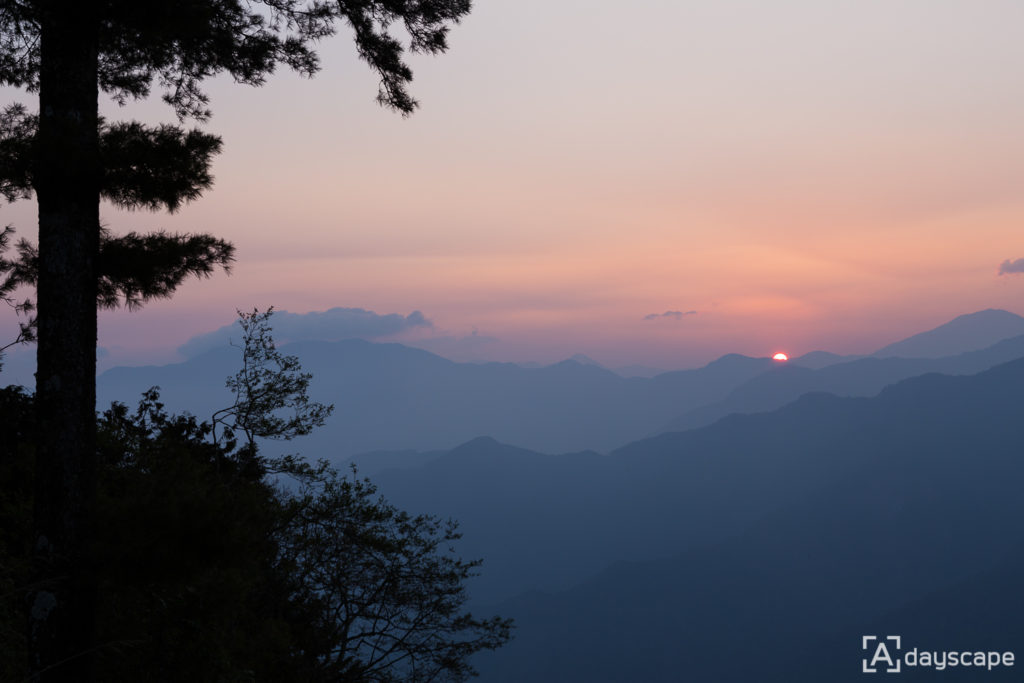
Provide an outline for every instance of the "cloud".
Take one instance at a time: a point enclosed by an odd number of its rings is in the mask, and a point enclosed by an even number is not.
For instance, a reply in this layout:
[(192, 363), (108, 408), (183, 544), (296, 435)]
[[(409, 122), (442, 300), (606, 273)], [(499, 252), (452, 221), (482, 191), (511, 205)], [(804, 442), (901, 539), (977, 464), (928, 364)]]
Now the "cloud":
[[(349, 338), (358, 338), (371, 340), (394, 335), (416, 328), (433, 328), (433, 323), (419, 311), (414, 311), (406, 316), (394, 313), (382, 315), (364, 309), (335, 307), (326, 311), (299, 314), (276, 310), (270, 321), (275, 341), (279, 343), (302, 340), (315, 340), (330, 341)], [(236, 323), (211, 332), (194, 337), (178, 348), (178, 352), (187, 357), (192, 357), (211, 349), (227, 345), (231, 339), (239, 340), (242, 332)]]
[(1010, 274), (1024, 274), (1024, 258), (1023, 258), (1012, 261), (1006, 260), (1000, 265), (998, 275)]
[(644, 320), (655, 320), (665, 318), (670, 318), (680, 320), (685, 316), (695, 315), (699, 312), (695, 310), (685, 311), (686, 312), (678, 311), (669, 311), (659, 314), (655, 313), (644, 316)]

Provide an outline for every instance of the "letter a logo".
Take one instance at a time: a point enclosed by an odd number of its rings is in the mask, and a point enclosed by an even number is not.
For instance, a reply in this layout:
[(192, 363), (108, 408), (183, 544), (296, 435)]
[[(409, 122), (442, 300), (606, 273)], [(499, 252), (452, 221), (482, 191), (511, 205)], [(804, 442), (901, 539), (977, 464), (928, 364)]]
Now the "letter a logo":
[[(878, 640), (877, 636), (862, 636), (862, 649), (866, 651), (868, 650), (872, 641), (877, 641), (873, 655), (870, 660), (866, 659), (862, 659), (862, 673), (876, 673), (878, 670), (878, 664), (883, 662), (886, 666), (885, 671), (888, 673), (899, 673), (901, 669), (901, 661), (898, 659), (894, 659), (884, 641)], [(901, 636), (887, 636), (885, 641), (893, 641), (896, 650), (899, 650), (901, 645)]]

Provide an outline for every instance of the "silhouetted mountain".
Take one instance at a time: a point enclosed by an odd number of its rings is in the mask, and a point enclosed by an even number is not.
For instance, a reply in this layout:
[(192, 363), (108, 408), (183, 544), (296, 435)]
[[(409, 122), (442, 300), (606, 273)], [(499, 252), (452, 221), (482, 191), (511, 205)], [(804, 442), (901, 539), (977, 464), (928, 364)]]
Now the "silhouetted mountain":
[[(706, 403), (724, 399), (735, 386), (770, 367), (771, 360), (730, 355), (699, 369), (665, 373), (654, 378), (624, 378), (608, 370), (570, 360), (534, 370), (509, 363), (455, 363), (425, 351), (398, 345), (349, 340), (338, 342), (300, 342), (282, 347), (283, 352), (299, 356), (305, 370), (314, 374), (310, 395), (316, 400), (334, 403), (337, 410), (325, 427), (302, 440), (297, 447), (308, 457), (339, 459), (363, 452), (448, 448), (481, 434), (541, 451), (609, 450), (655, 431), (677, 414)], [(226, 347), (168, 367), (115, 368), (98, 377), (99, 406), (116, 399), (132, 404), (145, 389), (158, 384), (169, 410), (188, 410), (203, 418), (232, 403), (223, 381), (240, 367), (240, 350)]]
[[(662, 558), (617, 563), (570, 590), (554, 594), (530, 593), (505, 603), (500, 611), (517, 619), (517, 638), (507, 649), (480, 663), (485, 683), (512, 681), (839, 681), (860, 676), (862, 634), (900, 634), (907, 648), (1020, 649), (1020, 604), (1021, 539), (1024, 535), (1024, 461), (1019, 446), (1024, 436), (1019, 396), (1024, 377), (1024, 359), (969, 377), (921, 376), (890, 387), (874, 399), (846, 399), (811, 394), (775, 413), (732, 417), (708, 428), (643, 441), (616, 452), (605, 461), (631, 464), (633, 469), (619, 469), (613, 488), (590, 492), (591, 506), (574, 508), (581, 529), (595, 521), (593, 508), (611, 504), (624, 523), (602, 526), (591, 542), (614, 546), (632, 543), (629, 532), (657, 526)], [(983, 675), (962, 669), (944, 671), (943, 680), (1017, 680), (1017, 669)], [(533, 489), (520, 493), (520, 506), (545, 506), (543, 491), (553, 484), (549, 476), (535, 476)], [(507, 543), (535, 532), (521, 527), (490, 530)], [(629, 497), (642, 512), (615, 505), (619, 496)], [(734, 524), (723, 523), (722, 512), (735, 508)], [(559, 562), (541, 551), (533, 562)], [(576, 529), (563, 529), (569, 543)]]
[(940, 359), (886, 358), (863, 358), (830, 365), (814, 371), (791, 362), (782, 364), (739, 385), (724, 401), (696, 408), (668, 423), (659, 431), (680, 431), (708, 425), (729, 414), (762, 412), (780, 407), (809, 392), (826, 392), (841, 396), (873, 396), (888, 385), (904, 379), (932, 372), (947, 374), (972, 374), (1024, 356), (1024, 335), (998, 342), (989, 348)]
[[(775, 412), (729, 416), (705, 428), (644, 439), (605, 455), (583, 449), (691, 401), (691, 406), (746, 382), (751, 396), (776, 396), (775, 375), (799, 394), (824, 377), (858, 392), (891, 380), (892, 372), (924, 372), (941, 366), (960, 373), (1020, 352), (1021, 337), (981, 351), (938, 360), (867, 358), (817, 369), (730, 354), (700, 369), (631, 380), (571, 361), (532, 370), (509, 364), (463, 365), (399, 345), (358, 342), (296, 344), (288, 347), (315, 376), (315, 398), (336, 402), (339, 418), (313, 442), (297, 445), (307, 455), (352, 453), (361, 442), (390, 450), (441, 445), (488, 433), (447, 452), (364, 454), (384, 496), (403, 509), (461, 520), (460, 555), (486, 558), (482, 576), (471, 586), (476, 602), (511, 599), (498, 611), (518, 619), (517, 641), (481, 665), (487, 681), (831, 681), (860, 670), (860, 635), (903, 629), (923, 645), (957, 639), (969, 623), (980, 625), (974, 639), (954, 646), (986, 649), (1001, 642), (992, 630), (1014, 616), (984, 618), (998, 601), (989, 588), (1006, 582), (1018, 564), (1008, 559), (1024, 534), (1024, 462), (1018, 452), (1024, 433), (1019, 397), (1024, 380), (1024, 359), (972, 376), (924, 375), (890, 386), (873, 398), (845, 398), (810, 392)], [(164, 398), (194, 406), (197, 395), (215, 407), (225, 404), (223, 376), (233, 371), (238, 355), (229, 349), (171, 367), (112, 371), (101, 386), (128, 398), (152, 383), (164, 384)], [(563, 455), (547, 455), (501, 443), (532, 444), (514, 435), (525, 433), (535, 440), (579, 444)], [(950, 596), (961, 590), (981, 601), (976, 613)], [(963, 619), (940, 611), (945, 602), (963, 611)]]
[[(648, 366), (637, 364), (622, 367), (610, 368), (596, 361), (585, 354), (581, 353), (576, 353), (568, 359), (579, 363), (583, 365), (593, 365), (607, 369), (624, 378), (638, 377), (651, 378), (669, 371)], [(524, 367), (543, 367), (542, 365), (536, 364), (527, 364), (519, 363)]]
[(855, 360), (861, 357), (856, 355), (841, 355), (823, 351), (814, 351), (789, 360), (788, 364), (811, 369), (820, 369), (828, 366), (850, 361)]
[[(595, 450), (604, 452), (663, 429), (682, 429), (707, 424), (729, 413), (768, 410), (782, 405), (805, 392), (822, 390), (844, 395), (871, 395), (887, 384), (926, 371), (973, 372), (1017, 356), (1012, 349), (958, 364), (920, 360), (864, 359), (839, 363), (833, 354), (813, 353), (784, 365), (765, 359), (729, 354), (699, 369), (663, 373), (652, 378), (624, 378), (595, 364), (566, 361), (542, 368), (526, 368), (508, 363), (456, 363), (422, 350), (399, 345), (352, 340), (337, 342), (300, 342), (283, 347), (284, 352), (298, 355), (305, 369), (313, 374), (312, 398), (336, 404), (336, 412), (326, 427), (296, 445), (307, 456), (339, 459), (363, 452), (445, 449), (481, 434), (541, 452)], [(240, 364), (240, 350), (226, 346), (172, 366), (112, 369), (98, 378), (99, 406), (116, 399), (131, 403), (149, 386), (160, 385), (164, 401), (172, 411), (188, 410), (203, 418), (232, 402), (223, 381)], [(948, 324), (958, 329), (1013, 315), (1003, 312), (981, 312)]]
[[(463, 520), (468, 555), (488, 558), (488, 569), (475, 587), (481, 599), (495, 599), (519, 591), (568, 587), (578, 577), (618, 560), (656, 557), (696, 543), (707, 543), (737, 532), (772, 509), (849, 474), (868, 454), (883, 453), (915, 439), (926, 440), (934, 419), (957, 425), (961, 417), (985, 410), (1003, 419), (1013, 406), (1007, 395), (947, 389), (963, 379), (966, 388), (983, 386), (977, 377), (951, 378), (931, 375), (891, 387), (875, 399), (844, 399), (813, 393), (774, 413), (730, 417), (707, 428), (660, 436), (635, 443), (604, 457), (587, 452), (553, 457), (519, 450), (514, 457), (502, 457), (491, 447), (476, 456), (467, 445), (457, 453), (441, 456), (415, 471), (383, 472), (376, 477), (389, 496), (407, 509), (429, 511)], [(941, 390), (929, 395), (927, 379), (935, 378)], [(906, 392), (905, 385), (916, 388), (907, 399), (895, 400)], [(900, 433), (900, 439), (886, 443), (885, 435)], [(1022, 366), (1010, 364), (1004, 374)], [(1008, 406), (989, 405), (998, 399)]]
[(627, 378), (636, 377), (651, 378), (664, 373), (669, 372), (664, 369), (656, 368), (649, 366), (636, 364), (613, 368), (612, 369), (615, 373)]
[(904, 340), (886, 346), (870, 355), (878, 357), (937, 358), (985, 348), (1005, 339), (1024, 334), (1024, 318), (1004, 310), (989, 309), (960, 316), (932, 330), (914, 335)]
[[(854, 660), (865, 655), (857, 642), (863, 635), (905, 634), (901, 649), (905, 652), (913, 648), (932, 651), (976, 651), (1015, 652), (1018, 660), (1024, 638), (1024, 591), (1020, 590), (1021, 577), (1024, 573), (1024, 542), (1019, 542), (990, 568), (971, 577), (913, 599), (864, 623), (843, 625), (831, 637), (821, 639), (809, 658), (807, 669), (827, 670), (831, 661)], [(1011, 668), (980, 672), (976, 669), (945, 669), (942, 677), (960, 681), (990, 680), (1015, 681), (1021, 678), (1019, 661)], [(903, 666), (899, 679), (933, 680), (937, 673), (934, 669), (917, 669)], [(835, 671), (834, 681), (864, 681), (864, 674), (858, 670), (845, 672)]]
[(448, 452), (443, 450), (423, 452), (408, 449), (400, 451), (373, 451), (359, 454), (346, 459), (343, 464), (344, 467), (355, 466), (359, 477), (366, 477), (371, 478), (384, 471), (393, 470), (416, 469), (441, 456)]

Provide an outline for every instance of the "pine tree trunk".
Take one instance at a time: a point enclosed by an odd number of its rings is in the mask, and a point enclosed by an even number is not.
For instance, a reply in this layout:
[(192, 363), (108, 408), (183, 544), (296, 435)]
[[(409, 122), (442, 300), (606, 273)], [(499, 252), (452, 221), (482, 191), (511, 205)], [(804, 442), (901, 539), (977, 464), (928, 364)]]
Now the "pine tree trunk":
[(42, 3), (41, 29), (40, 116), (34, 183), (39, 207), (38, 344), (37, 395), (39, 433), (36, 472), (34, 593), (30, 596), (30, 670), (41, 681), (88, 681), (93, 679), (96, 599), (95, 575), (91, 552), (96, 460), (95, 409), (95, 383), (97, 324), (96, 308), (99, 207), (97, 48), (98, 27), (96, 5), (92, 0), (55, 0)]

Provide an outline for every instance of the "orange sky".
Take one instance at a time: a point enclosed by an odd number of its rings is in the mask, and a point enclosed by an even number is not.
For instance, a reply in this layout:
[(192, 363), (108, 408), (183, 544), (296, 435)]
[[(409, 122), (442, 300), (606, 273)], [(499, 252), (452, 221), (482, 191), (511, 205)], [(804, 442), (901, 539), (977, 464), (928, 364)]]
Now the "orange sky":
[[(281, 72), (260, 90), (215, 81), (209, 129), (225, 137), (212, 193), (174, 216), (104, 213), (114, 231), (154, 227), (211, 231), (236, 243), (239, 259), (234, 275), (186, 285), (173, 301), (155, 304), (139, 314), (104, 314), (100, 341), (122, 362), (171, 359), (177, 344), (232, 320), (234, 309), (271, 305), (299, 313), (339, 306), (405, 314), (419, 309), (435, 323), (428, 336), (494, 336), (484, 355), (492, 359), (554, 361), (580, 351), (612, 365), (688, 366), (733, 351), (756, 355), (817, 349), (862, 353), (967, 312), (992, 307), (1023, 313), (1024, 276), (997, 276), (1001, 261), (1024, 257), (1024, 54), (1020, 39), (1024, 5), (1016, 0), (779, 0), (636, 0), (625, 17), (621, 1), (480, 0), (469, 19), (453, 31), (449, 54), (414, 61), (420, 110), (408, 120), (375, 107), (376, 80), (355, 57), (347, 35), (324, 45), (324, 72), (311, 82)], [(152, 102), (107, 111), (111, 117), (172, 120), (166, 106)], [(4, 207), (5, 220), (31, 235), (32, 206)], [(646, 321), (645, 315), (673, 310), (697, 314)]]

